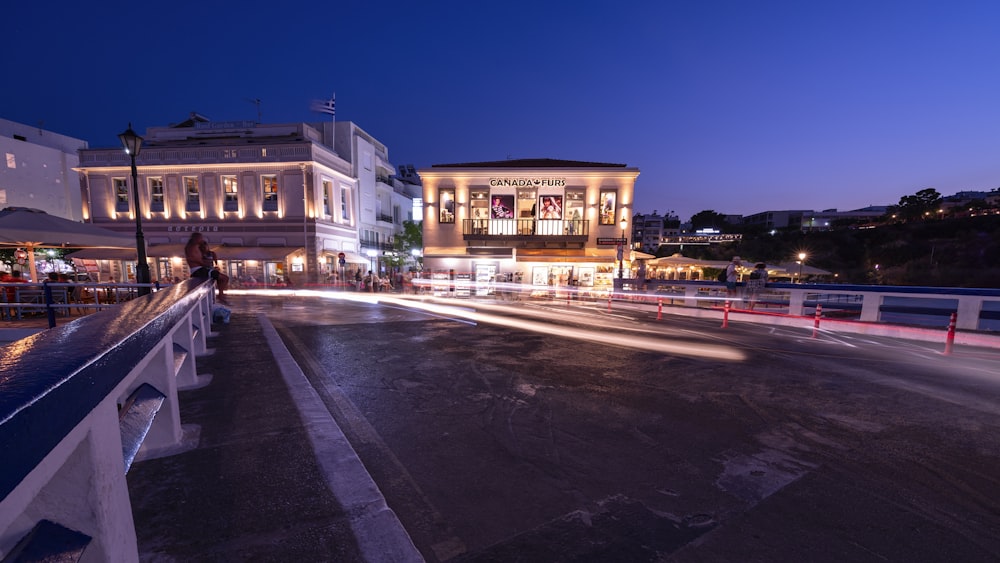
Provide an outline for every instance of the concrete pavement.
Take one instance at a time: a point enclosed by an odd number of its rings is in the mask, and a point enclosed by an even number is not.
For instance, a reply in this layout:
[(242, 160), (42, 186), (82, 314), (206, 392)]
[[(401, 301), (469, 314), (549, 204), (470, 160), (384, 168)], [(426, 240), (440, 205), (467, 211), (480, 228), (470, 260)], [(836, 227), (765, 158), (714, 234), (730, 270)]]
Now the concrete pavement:
[(240, 312), (236, 297), (230, 325), (213, 325), (213, 354), (198, 359), (198, 373), (213, 375), (205, 388), (180, 392), (181, 421), (200, 436), (196, 449), (164, 458), (137, 462), (127, 476), (142, 561), (423, 561), (350, 445), (289, 354), (265, 316)]

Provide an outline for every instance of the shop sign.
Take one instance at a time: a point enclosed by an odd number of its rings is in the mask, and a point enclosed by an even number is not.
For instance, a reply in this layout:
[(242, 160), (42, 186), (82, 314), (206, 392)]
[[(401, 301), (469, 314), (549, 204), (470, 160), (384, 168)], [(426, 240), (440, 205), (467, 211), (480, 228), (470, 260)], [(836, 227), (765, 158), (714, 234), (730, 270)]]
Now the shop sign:
[(565, 178), (490, 178), (489, 182), (491, 187), (566, 187), (566, 182)]
[(169, 232), (218, 232), (221, 228), (216, 225), (168, 225), (166, 230)]

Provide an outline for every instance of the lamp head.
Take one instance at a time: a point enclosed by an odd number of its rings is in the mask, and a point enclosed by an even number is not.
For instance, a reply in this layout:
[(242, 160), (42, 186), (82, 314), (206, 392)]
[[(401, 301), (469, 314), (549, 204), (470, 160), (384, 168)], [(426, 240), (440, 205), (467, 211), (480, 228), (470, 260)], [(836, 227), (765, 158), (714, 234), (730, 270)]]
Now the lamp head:
[(143, 137), (139, 136), (132, 128), (130, 122), (127, 130), (119, 134), (118, 136), (127, 154), (131, 156), (138, 156), (143, 141)]

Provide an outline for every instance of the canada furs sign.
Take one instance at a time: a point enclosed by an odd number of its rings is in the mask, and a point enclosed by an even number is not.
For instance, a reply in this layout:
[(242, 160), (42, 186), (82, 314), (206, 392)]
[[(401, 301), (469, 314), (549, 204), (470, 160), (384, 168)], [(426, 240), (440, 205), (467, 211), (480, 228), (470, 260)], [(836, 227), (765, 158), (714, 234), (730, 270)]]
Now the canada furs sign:
[(491, 187), (565, 187), (567, 181), (563, 178), (490, 178), (489, 182)]

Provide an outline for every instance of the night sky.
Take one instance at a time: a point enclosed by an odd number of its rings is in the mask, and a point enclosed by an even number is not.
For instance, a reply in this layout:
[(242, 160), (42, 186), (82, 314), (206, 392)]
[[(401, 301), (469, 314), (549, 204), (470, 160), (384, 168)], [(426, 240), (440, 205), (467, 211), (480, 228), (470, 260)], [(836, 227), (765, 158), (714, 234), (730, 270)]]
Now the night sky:
[(263, 122), (324, 121), (326, 117), (310, 112), (310, 102), (336, 94), (337, 120), (352, 120), (387, 145), (392, 163), (417, 165), (525, 158), (551, 158), (621, 163), (639, 168), (637, 212), (673, 211), (685, 220), (702, 209), (743, 215), (771, 209), (849, 209), (890, 204), (929, 186), (946, 196), (961, 190), (991, 190), (1000, 183), (1000, 1), (781, 0), (529, 1), (176, 1), (167, 3), (59, 0), (7, 3), (0, 14), (0, 34), (5, 80), (0, 92), (0, 117), (86, 140), (93, 147), (119, 146), (116, 136), (132, 122), (137, 131), (183, 121), (192, 110), (217, 121), (256, 120), (258, 98)]

